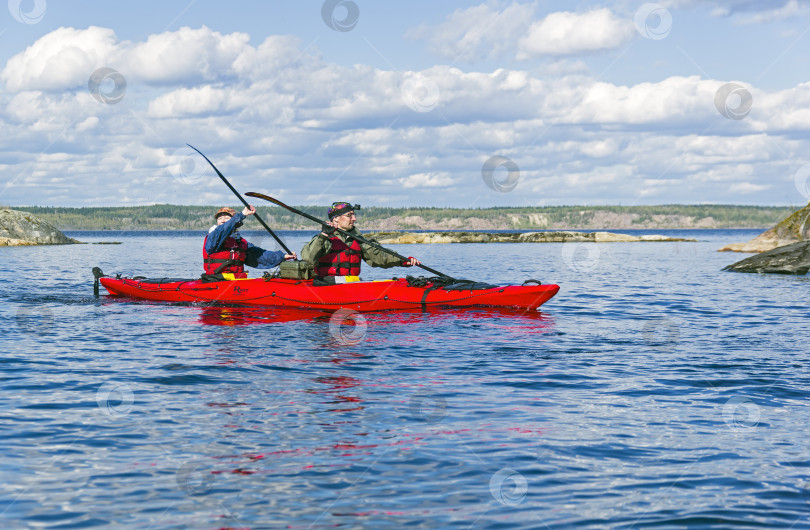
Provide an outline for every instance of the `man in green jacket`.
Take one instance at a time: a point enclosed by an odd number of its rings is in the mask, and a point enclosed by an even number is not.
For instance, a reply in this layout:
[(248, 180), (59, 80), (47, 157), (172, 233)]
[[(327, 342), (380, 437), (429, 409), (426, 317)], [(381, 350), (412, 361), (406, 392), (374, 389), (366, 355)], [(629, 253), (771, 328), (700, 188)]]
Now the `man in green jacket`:
[(355, 226), (356, 219), (355, 210), (361, 209), (359, 205), (352, 205), (348, 202), (334, 202), (328, 211), (329, 223), (322, 226), (322, 231), (313, 238), (302, 250), (300, 259), (308, 261), (314, 265), (316, 277), (324, 279), (329, 283), (342, 283), (359, 280), (361, 260), (375, 267), (388, 268), (398, 266), (414, 266), (422, 263), (411, 256), (404, 261), (373, 246), (360, 242), (355, 239), (337, 232), (335, 227), (352, 234), (361, 235)]

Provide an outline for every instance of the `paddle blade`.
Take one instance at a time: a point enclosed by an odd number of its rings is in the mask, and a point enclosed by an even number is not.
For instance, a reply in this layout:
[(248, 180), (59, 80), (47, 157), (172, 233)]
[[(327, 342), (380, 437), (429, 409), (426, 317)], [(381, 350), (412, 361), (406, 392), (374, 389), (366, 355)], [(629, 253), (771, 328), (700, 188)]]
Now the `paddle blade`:
[(276, 204), (285, 208), (289, 208), (287, 205), (276, 199), (264, 194), (257, 192), (246, 192), (245, 195), (262, 199)]

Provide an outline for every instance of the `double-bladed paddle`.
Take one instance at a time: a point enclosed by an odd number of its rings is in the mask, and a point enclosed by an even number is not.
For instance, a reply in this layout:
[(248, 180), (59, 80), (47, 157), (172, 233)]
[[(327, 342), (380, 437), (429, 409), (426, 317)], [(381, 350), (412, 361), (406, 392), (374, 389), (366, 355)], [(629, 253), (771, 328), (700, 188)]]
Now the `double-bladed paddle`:
[[(276, 199), (261, 193), (255, 192), (247, 192), (245, 195), (262, 199), (273, 203), (284, 208), (293, 213), (297, 214), (322, 225), (328, 225), (327, 223), (317, 218), (295, 208), (291, 207)], [(334, 226), (336, 231), (361, 242), (383, 251), (400, 259), (404, 262), (409, 259), (396, 252), (386, 248), (357, 234), (350, 233)], [(453, 278), (427, 266), (420, 264), (417, 266), (438, 276), (452, 280)]]
[[(200, 154), (211, 166), (220, 178), (248, 209), (250, 206), (231, 184), (228, 181), (224, 176), (216, 167), (203, 153), (193, 146), (186, 144), (191, 148)], [(270, 234), (279, 244), (287, 254), (293, 254), (288, 248), (281, 240), (269, 227), (261, 218), (257, 213), (253, 213), (256, 219)]]

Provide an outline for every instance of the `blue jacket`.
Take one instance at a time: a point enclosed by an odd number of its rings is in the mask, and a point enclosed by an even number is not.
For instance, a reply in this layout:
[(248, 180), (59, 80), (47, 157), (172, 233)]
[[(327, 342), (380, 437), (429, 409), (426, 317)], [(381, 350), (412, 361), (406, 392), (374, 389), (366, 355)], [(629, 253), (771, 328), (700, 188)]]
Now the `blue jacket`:
[[(209, 254), (220, 250), (223, 243), (231, 235), (238, 239), (242, 237), (235, 231), (237, 223), (244, 221), (245, 217), (241, 212), (237, 212), (229, 221), (218, 226), (213, 227), (207, 236), (205, 243), (205, 250)], [(269, 251), (253, 245), (248, 242), (247, 257), (245, 263), (247, 266), (260, 269), (269, 269), (278, 266), (284, 259), (285, 252), (281, 251)]]

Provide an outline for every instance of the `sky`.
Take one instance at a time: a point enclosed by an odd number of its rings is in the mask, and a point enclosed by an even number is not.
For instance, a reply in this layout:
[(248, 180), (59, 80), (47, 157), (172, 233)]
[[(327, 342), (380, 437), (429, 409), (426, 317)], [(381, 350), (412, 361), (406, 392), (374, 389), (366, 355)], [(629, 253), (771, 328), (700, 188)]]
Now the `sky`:
[(339, 200), (368, 205), (479, 208), (506, 206), (699, 204), (806, 205), (810, 195), (810, 0), (539, 1), (434, 1), (384, 2), (380, 0), (216, 1), (139, 2), (11, 0), (0, 15), (0, 204), (11, 206), (130, 206), (152, 204), (237, 205), (237, 201), (191, 144), (205, 154), (240, 192), (259, 191), (294, 205), (324, 205)]

